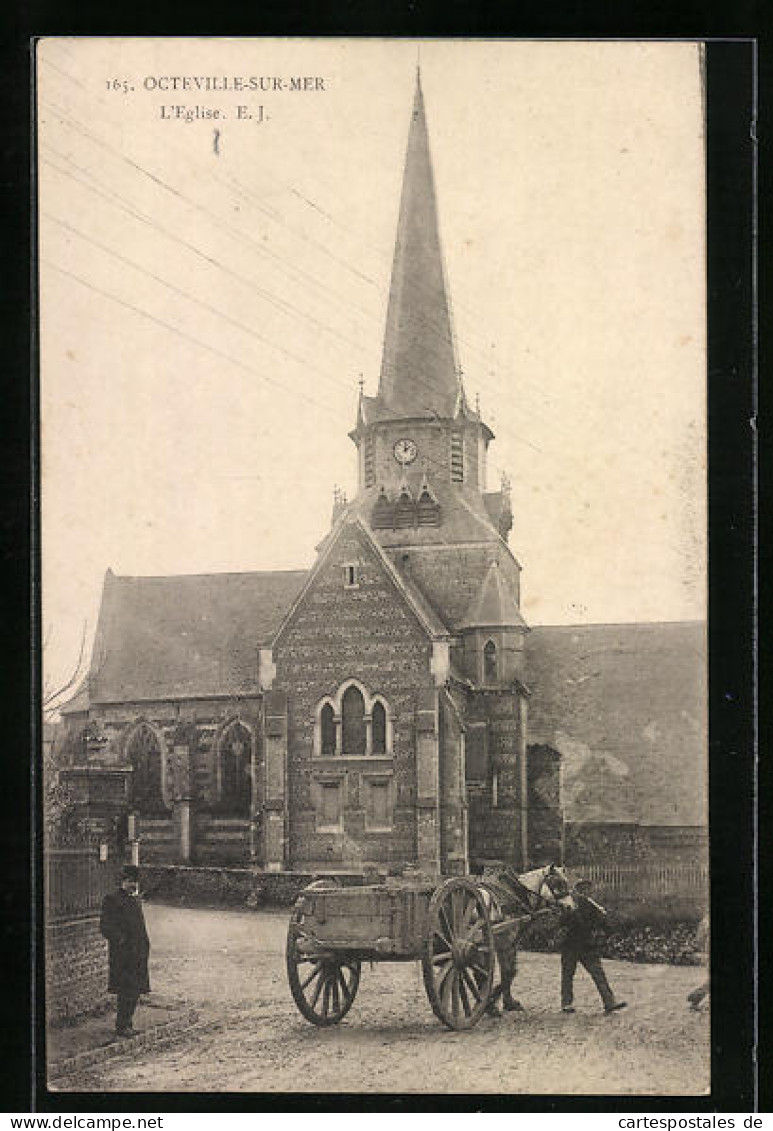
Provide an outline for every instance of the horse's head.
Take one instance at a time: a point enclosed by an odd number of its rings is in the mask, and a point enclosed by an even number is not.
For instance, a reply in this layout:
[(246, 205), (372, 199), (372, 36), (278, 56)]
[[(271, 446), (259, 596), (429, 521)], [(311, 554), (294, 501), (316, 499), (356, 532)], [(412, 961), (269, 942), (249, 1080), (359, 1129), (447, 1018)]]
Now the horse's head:
[(567, 898), (570, 894), (570, 886), (566, 874), (561, 867), (551, 863), (538, 871), (540, 883), (536, 890), (541, 898), (548, 902), (559, 902)]

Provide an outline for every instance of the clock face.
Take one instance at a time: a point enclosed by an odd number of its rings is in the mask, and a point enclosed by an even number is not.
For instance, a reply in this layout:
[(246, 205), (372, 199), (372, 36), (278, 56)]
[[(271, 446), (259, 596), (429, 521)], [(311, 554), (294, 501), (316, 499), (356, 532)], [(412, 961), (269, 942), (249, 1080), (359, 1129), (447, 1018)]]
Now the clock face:
[(416, 443), (410, 439), (399, 439), (394, 445), (393, 451), (394, 457), (401, 465), (405, 466), (413, 462), (417, 458), (418, 450)]

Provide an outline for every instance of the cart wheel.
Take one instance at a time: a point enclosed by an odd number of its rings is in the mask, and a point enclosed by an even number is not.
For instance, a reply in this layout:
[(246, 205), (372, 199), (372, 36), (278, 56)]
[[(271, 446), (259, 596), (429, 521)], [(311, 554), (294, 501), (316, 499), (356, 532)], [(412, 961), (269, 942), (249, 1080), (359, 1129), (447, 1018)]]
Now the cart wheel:
[(429, 906), (427, 936), (422, 957), (422, 966), (426, 992), (433, 1011), (442, 1023), (454, 1030), (471, 1029), (480, 1019), (486, 1008), (492, 988), (495, 963), (494, 941), (487, 906), (477, 885), (466, 878), (451, 878), (435, 891)]
[(299, 1010), (308, 1021), (320, 1027), (331, 1026), (341, 1021), (353, 1004), (359, 985), (361, 964), (359, 960), (345, 956), (322, 953), (307, 952), (303, 946), (304, 939), (308, 938), (303, 929), (303, 912), (294, 911), (289, 925), (286, 950), (286, 960), (288, 979), (292, 995)]

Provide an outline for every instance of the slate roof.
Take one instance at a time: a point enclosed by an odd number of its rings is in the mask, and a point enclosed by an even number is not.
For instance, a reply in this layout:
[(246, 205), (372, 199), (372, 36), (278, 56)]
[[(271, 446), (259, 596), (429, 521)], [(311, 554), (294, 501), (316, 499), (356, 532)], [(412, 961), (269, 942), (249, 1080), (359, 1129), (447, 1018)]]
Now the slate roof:
[(516, 599), (508, 584), (503, 571), (495, 559), (490, 565), (484, 577), (480, 587), (458, 627), (462, 629), (469, 628), (519, 627), (525, 628), (526, 624), (519, 611)]
[[(702, 826), (706, 824), (706, 669), (705, 626), (699, 623), (534, 626), (526, 638), (526, 679), (530, 692), (528, 727), (530, 744), (549, 744), (562, 754), (562, 797), (570, 822), (633, 822), (661, 826)], [(256, 650), (273, 636), (309, 575), (304, 571), (123, 578), (107, 572), (92, 662), (90, 702), (99, 703), (256, 695)], [(83, 686), (62, 713), (87, 709), (87, 694)], [(444, 627), (427, 605), (421, 610), (437, 632)], [(400, 584), (421, 602), (418, 588), (405, 576)]]
[(118, 577), (107, 571), (92, 661), (90, 695), (91, 703), (256, 694), (257, 690), (257, 646), (270, 638), (307, 577), (307, 571), (235, 573), (157, 577)]
[(379, 398), (384, 408), (402, 417), (436, 415), (445, 418), (454, 416), (459, 403), (461, 389), (457, 369), (438, 226), (435, 192), (422, 90), (418, 74), (408, 141), (385, 331), (379, 389)]
[(640, 820), (642, 824), (699, 826), (707, 824), (707, 709), (705, 624), (695, 622), (637, 624), (534, 627), (526, 639), (526, 680), (531, 692), (528, 720), (529, 743), (547, 743), (562, 753), (563, 797), (568, 819), (588, 822)]

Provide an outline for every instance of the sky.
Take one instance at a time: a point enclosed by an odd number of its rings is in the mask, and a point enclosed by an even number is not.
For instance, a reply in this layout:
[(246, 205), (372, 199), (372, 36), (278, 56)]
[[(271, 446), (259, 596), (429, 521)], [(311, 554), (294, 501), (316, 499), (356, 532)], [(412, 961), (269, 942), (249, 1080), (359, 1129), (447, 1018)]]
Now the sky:
[[(523, 567), (523, 612), (532, 625), (701, 619), (706, 608), (704, 160), (698, 46), (687, 43), (512, 41), (117, 39), (45, 39), (38, 47), (38, 140), (43, 604), (46, 682), (59, 686), (75, 664), (82, 632), (93, 635), (105, 569), (132, 575), (308, 568), (329, 524), (334, 487), (356, 492), (356, 451), (347, 434), (354, 424), (359, 381), (376, 393), (401, 182), (417, 59), (420, 63), (458, 355), (467, 391), (493, 429), (488, 487), (495, 490), (504, 471), (511, 481), (514, 525), (509, 544)], [(267, 90), (195, 89), (207, 77), (263, 79)], [(173, 77), (190, 79), (188, 90), (170, 88)]]

